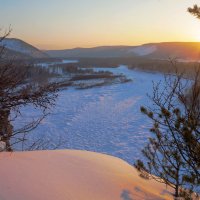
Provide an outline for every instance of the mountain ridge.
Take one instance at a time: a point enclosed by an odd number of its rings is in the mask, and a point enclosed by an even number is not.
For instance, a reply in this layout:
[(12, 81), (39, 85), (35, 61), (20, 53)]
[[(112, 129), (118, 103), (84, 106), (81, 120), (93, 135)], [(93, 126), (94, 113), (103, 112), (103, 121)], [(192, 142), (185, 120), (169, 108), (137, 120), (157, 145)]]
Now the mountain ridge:
[(141, 57), (159, 59), (166, 59), (170, 57), (178, 58), (183, 59), (200, 59), (200, 42), (161, 42), (159, 43), (149, 43), (136, 46), (127, 46), (123, 45), (115, 46), (99, 46), (95, 47), (87, 48), (80, 47), (76, 48), (60, 50), (47, 50), (45, 51), (49, 56), (54, 57), (66, 57), (64, 58), (71, 57), (79, 57), (83, 58), (90, 57), (101, 57), (99, 58), (108, 57)]
[(69, 49), (53, 50), (41, 50), (26, 42), (20, 39), (14, 38), (7, 38), (0, 42), (0, 46), (4, 46), (7, 58), (14, 57), (21, 59), (44, 58), (129, 58), (160, 59), (166, 59), (173, 58), (187, 60), (200, 60), (200, 42), (170, 42), (148, 43), (144, 44), (135, 46), (121, 45), (108, 46), (110, 45), (83, 48), (85, 47), (78, 47)]

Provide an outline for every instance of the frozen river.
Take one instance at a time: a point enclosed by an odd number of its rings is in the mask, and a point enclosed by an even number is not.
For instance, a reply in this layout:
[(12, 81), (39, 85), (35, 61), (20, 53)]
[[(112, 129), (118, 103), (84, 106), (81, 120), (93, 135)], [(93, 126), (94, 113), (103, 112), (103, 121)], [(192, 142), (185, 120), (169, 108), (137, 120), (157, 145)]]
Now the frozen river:
[[(39, 136), (45, 138), (55, 141), (59, 138), (61, 138), (66, 142), (59, 148), (79, 149), (100, 152), (119, 157), (131, 163), (141, 155), (141, 150), (144, 146), (150, 133), (149, 134), (150, 123), (147, 117), (140, 113), (140, 106), (149, 104), (146, 94), (152, 92), (152, 81), (156, 82), (162, 79), (163, 75), (156, 73), (150, 73), (127, 69), (125, 66), (121, 66), (117, 68), (104, 69), (117, 73), (122, 73), (133, 80), (131, 82), (120, 84), (116, 84), (108, 86), (96, 87), (84, 90), (78, 90), (71, 88), (61, 91), (56, 105), (52, 110), (51, 114), (46, 118), (38, 128), (34, 130), (31, 137), (35, 137)], [(29, 108), (29, 113), (32, 111)]]

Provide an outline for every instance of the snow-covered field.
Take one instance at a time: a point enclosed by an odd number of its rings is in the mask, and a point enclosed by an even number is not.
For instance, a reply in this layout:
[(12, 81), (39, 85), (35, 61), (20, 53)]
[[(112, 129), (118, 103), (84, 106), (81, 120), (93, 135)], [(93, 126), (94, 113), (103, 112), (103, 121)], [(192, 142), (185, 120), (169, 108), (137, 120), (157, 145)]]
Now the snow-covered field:
[[(140, 106), (149, 104), (146, 94), (151, 93), (152, 87), (152, 81), (156, 82), (162, 79), (163, 75), (156, 73), (148, 73), (135, 70), (130, 70), (123, 66), (119, 66), (121, 67), (108, 69), (115, 73), (122, 73), (133, 80), (132, 82), (99, 87), (83, 90), (78, 90), (71, 88), (60, 92), (59, 97), (57, 101), (57, 105), (52, 109), (52, 113), (46, 118), (38, 128), (34, 130), (30, 136), (32, 138), (42, 137), (52, 140), (56, 143), (61, 138), (65, 143), (59, 148), (86, 150), (109, 154), (123, 159), (132, 164), (141, 154), (141, 150), (144, 146), (150, 134), (149, 132), (150, 122), (147, 117), (140, 113)], [(29, 116), (36, 111), (30, 108), (29, 108), (24, 116)], [(17, 125), (24, 121), (24, 118), (16, 122)]]

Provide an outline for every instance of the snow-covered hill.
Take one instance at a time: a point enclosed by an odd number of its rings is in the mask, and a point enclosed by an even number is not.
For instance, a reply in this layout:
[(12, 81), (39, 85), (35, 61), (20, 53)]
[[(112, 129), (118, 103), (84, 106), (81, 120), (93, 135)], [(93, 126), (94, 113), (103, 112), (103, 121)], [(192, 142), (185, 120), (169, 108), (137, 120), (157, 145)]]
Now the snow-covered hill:
[(142, 46), (135, 47), (129, 50), (129, 53), (133, 53), (139, 56), (144, 56), (149, 55), (153, 53), (157, 50), (157, 47), (155, 45), (151, 45), (145, 46), (146, 45)]
[(140, 56), (147, 55), (153, 53), (156, 49), (156, 47), (154, 46), (141, 46), (137, 47), (129, 46), (101, 46), (103, 47), (85, 48), (80, 48), (61, 50), (50, 50), (45, 52), (52, 57), (84, 57), (91, 58), (89, 57), (97, 58), (101, 57), (99, 58), (110, 57), (108, 58), (115, 57), (125, 57)]
[(29, 57), (30, 58), (45, 58), (49, 57), (58, 58), (131, 58), (136, 58), (165, 59), (174, 58), (182, 60), (190, 61), (191, 60), (196, 61), (200, 60), (200, 42), (170, 42), (156, 43), (152, 43), (136, 46), (104, 46), (89, 48), (79, 48), (60, 50), (52, 50), (42, 51), (27, 43), (19, 39), (11, 38), (7, 38), (0, 43), (0, 46), (4, 45), (3, 46), (13, 52), (8, 52), (12, 55), (18, 53), (17, 57), (25, 58)]
[(129, 57), (157, 59), (165, 59), (174, 58), (188, 60), (200, 60), (200, 43), (198, 42), (165, 42), (161, 43), (154, 43), (146, 44), (138, 46), (108, 46), (89, 48), (80, 48), (61, 50), (50, 50), (45, 52), (51, 56), (51, 57), (74, 58), (110, 58), (114, 58), (118, 57), (123, 58)]
[(106, 155), (83, 151), (64, 150), (60, 151), (41, 151), (35, 152), (1, 153), (0, 176), (0, 199), (3, 200), (162, 200), (173, 199), (165, 185), (159, 183), (151, 180), (145, 180), (139, 177), (136, 169), (120, 159)]
[(7, 49), (12, 51), (12, 54), (14, 50), (14, 52), (19, 53), (22, 55), (24, 55), (33, 58), (44, 58), (48, 57), (46, 53), (43, 52), (31, 45), (21, 40), (13, 38), (7, 38), (0, 42), (0, 46), (4, 46)]

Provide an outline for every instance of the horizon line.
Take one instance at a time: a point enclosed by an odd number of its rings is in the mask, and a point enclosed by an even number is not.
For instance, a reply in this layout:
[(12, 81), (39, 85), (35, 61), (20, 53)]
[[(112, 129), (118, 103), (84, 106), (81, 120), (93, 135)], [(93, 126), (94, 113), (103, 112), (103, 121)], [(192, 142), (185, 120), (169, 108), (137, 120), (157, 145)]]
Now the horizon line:
[(46, 48), (42, 48), (38, 47), (41, 45), (37, 44), (34, 44), (28, 41), (24, 40), (20, 38), (14, 37), (7, 37), (7, 39), (13, 39), (20, 40), (26, 43), (35, 47), (40, 50), (45, 51), (55, 51), (53, 50), (57, 51), (78, 49), (88, 49), (104, 47), (137, 47), (145, 45), (157, 44), (168, 43), (200, 43), (200, 41), (166, 41), (152, 42), (142, 43), (134, 45), (123, 44), (117, 45), (118, 44), (108, 45), (101, 45), (87, 46), (83, 47), (85, 46), (80, 46), (65, 48), (54, 48), (56, 49), (50, 48), (51, 49)]

